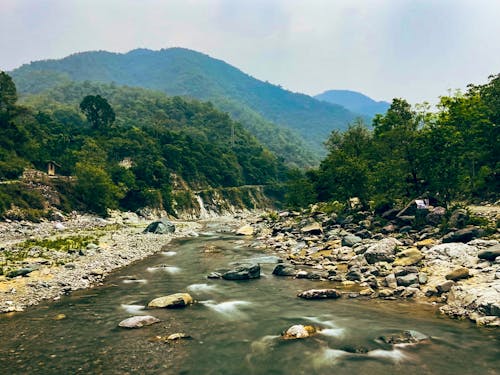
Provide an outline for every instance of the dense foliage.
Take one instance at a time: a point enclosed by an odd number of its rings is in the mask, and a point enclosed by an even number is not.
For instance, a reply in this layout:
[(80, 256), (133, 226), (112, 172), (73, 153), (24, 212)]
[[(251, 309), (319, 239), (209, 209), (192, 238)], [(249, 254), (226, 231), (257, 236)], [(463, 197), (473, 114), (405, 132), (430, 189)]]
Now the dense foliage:
[(375, 116), (371, 130), (360, 120), (350, 125), (346, 132), (333, 131), (326, 144), (329, 152), (318, 169), (296, 175), (289, 184), (290, 205), (295, 206), (306, 205), (316, 200), (325, 201), (337, 200), (344, 201), (350, 197), (358, 197), (366, 204), (371, 201), (375, 206), (386, 207), (397, 201), (405, 201), (424, 195), (433, 196), (444, 204), (457, 199), (498, 199), (500, 191), (500, 129), (500, 75), (490, 77), (489, 83), (482, 85), (470, 85), (466, 93), (441, 98), (437, 111), (431, 112), (425, 104), (413, 107), (402, 99), (394, 99), (386, 114)]
[[(188, 100), (142, 89), (100, 84), (67, 82), (61, 86), (24, 98), (22, 107), (12, 97), (15, 87), (6, 74), (2, 73), (0, 125), (2, 130), (0, 134), (0, 180), (15, 179), (30, 165), (44, 170), (47, 160), (56, 160), (61, 166), (59, 173), (76, 177), (75, 187), (67, 189), (75, 205), (104, 215), (107, 208), (137, 209), (146, 205), (171, 209), (172, 173), (181, 177), (193, 188), (239, 186), (249, 184), (269, 184), (280, 180), (285, 174), (286, 168), (272, 153), (260, 145), (256, 139), (227, 115), (216, 110), (212, 104)], [(10, 196), (0, 206), (5, 211)], [(8, 195), (0, 195), (0, 200)]]
[[(317, 162), (324, 153), (323, 142), (328, 136), (332, 129), (344, 129), (357, 115), (340, 106), (316, 100), (306, 95), (291, 92), (270, 83), (260, 81), (224, 62), (194, 51), (180, 48), (171, 48), (158, 51), (138, 49), (125, 54), (110, 53), (105, 51), (78, 53), (60, 60), (50, 60), (34, 62), (13, 71), (12, 76), (22, 93), (35, 93), (68, 80), (106, 82), (158, 90), (171, 95), (186, 96), (202, 100), (210, 100), (216, 107), (230, 112), (234, 119), (238, 120), (267, 147), (288, 162), (301, 166)], [(288, 147), (283, 147), (281, 140), (285, 141)]]

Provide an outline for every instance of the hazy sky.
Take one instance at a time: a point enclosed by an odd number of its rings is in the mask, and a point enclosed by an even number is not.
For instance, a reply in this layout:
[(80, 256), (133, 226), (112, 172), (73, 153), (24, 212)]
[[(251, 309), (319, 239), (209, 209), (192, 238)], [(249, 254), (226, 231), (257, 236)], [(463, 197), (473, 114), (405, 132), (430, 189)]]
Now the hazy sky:
[(349, 89), (361, 91), (378, 100), (389, 100), (395, 97), (404, 97), (412, 102), (435, 101), (438, 96), (447, 94), (448, 89), (464, 88), (467, 83), (484, 83), (489, 75), (500, 73), (500, 0), (0, 0), (0, 69), (9, 70), (31, 61), (49, 58), (59, 58), (78, 51), (101, 50), (124, 52), (139, 47), (157, 49), (178, 46), (197, 50), (226, 61), (257, 78), (279, 84), (288, 89), (313, 95), (328, 89)]

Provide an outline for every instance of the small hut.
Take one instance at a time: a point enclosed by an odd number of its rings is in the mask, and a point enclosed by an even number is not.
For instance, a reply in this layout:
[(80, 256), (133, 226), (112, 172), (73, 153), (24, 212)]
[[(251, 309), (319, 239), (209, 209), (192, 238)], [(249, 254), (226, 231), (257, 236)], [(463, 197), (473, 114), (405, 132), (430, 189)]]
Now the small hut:
[(48, 161), (47, 164), (47, 174), (50, 176), (55, 176), (56, 174), (56, 167), (59, 168), (61, 168), (61, 165), (54, 161)]

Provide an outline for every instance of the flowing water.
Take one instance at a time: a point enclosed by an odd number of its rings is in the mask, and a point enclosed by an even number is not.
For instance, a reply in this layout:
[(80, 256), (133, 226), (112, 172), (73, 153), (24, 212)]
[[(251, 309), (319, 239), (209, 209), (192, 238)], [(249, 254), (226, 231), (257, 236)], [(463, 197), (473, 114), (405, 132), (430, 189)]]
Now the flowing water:
[[(500, 374), (500, 335), (498, 330), (479, 328), (468, 322), (452, 320), (438, 316), (435, 308), (409, 302), (350, 299), (307, 301), (296, 298), (297, 292), (306, 289), (332, 286), (326, 282), (288, 279), (271, 275), (275, 259), (272, 255), (235, 243), (236, 237), (208, 233), (197, 238), (178, 241), (167, 246), (164, 252), (120, 270), (107, 278), (103, 286), (64, 297), (58, 301), (37, 306), (27, 312), (0, 316), (0, 373), (5, 374), (315, 374)], [(241, 281), (209, 280), (205, 276), (215, 269), (227, 267), (229, 263), (250, 259), (261, 262), (263, 274), (259, 280)], [(198, 301), (195, 305), (179, 310), (144, 310), (144, 305), (153, 298), (186, 290)], [(404, 330), (415, 330), (432, 338), (421, 343), (391, 346), (379, 340), (379, 336), (395, 334)], [(321, 333), (304, 340), (281, 340), (279, 334), (293, 324), (309, 324), (323, 328)], [(161, 323), (139, 329), (128, 330), (116, 327), (119, 321), (136, 314), (150, 314), (162, 319)], [(192, 339), (167, 343), (150, 340), (156, 336), (164, 336), (175, 332), (184, 332), (191, 335)], [(66, 319), (57, 320), (59, 314), (64, 314)]]

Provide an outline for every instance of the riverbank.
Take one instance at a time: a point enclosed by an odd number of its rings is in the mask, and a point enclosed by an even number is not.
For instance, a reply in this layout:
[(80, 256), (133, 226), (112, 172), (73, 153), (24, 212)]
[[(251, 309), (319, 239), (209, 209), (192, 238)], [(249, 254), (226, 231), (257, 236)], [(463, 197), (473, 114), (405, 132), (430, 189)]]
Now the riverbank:
[[(161, 235), (142, 232), (152, 220), (145, 220), (132, 213), (116, 213), (107, 219), (86, 215), (76, 215), (62, 222), (44, 222), (40, 223), (20, 222), (4, 222), (0, 224), (0, 262), (5, 274), (0, 276), (0, 312), (21, 311), (44, 300), (57, 299), (65, 293), (98, 285), (110, 272), (161, 251), (162, 247), (169, 243), (172, 239), (196, 235), (201, 226), (199, 222), (175, 221), (176, 229), (175, 233)], [(44, 248), (48, 241), (55, 249)], [(13, 272), (19, 272), (21, 276), (13, 277)]]

